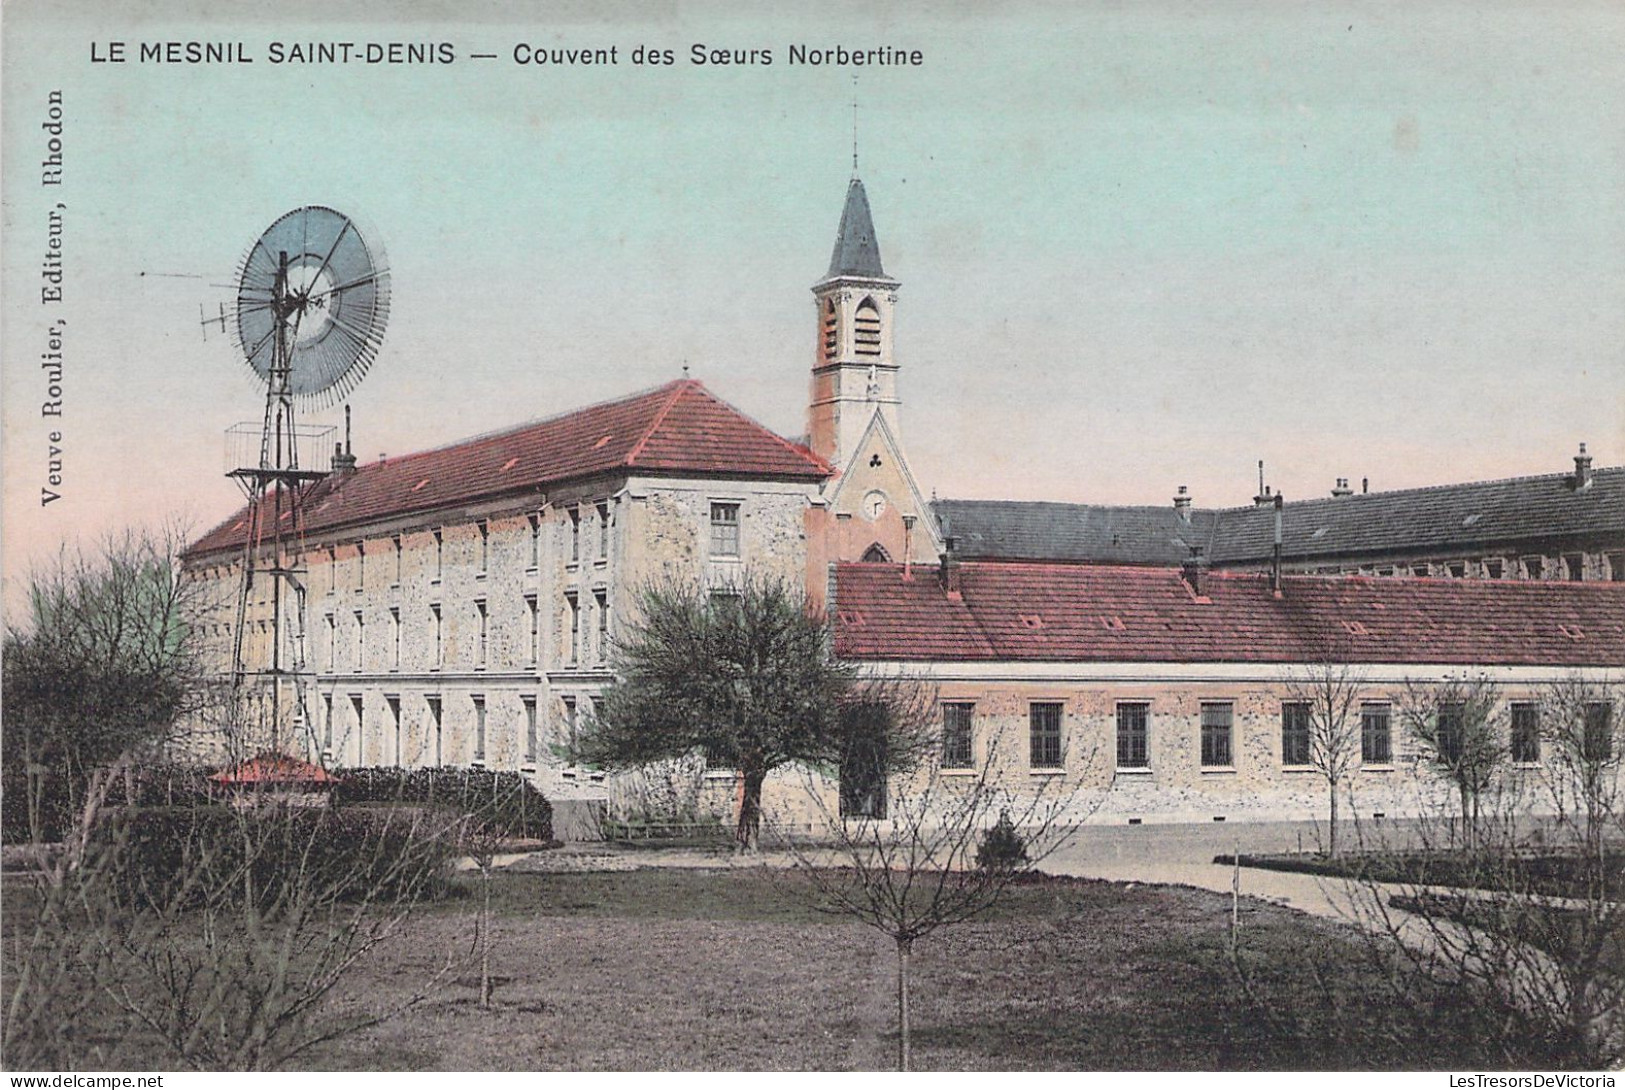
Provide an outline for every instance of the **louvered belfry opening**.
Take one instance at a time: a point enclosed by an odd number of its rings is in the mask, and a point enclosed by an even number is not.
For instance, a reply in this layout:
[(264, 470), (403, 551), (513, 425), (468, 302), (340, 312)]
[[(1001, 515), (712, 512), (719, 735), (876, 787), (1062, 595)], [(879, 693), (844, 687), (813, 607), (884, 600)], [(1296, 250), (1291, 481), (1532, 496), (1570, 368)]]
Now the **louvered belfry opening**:
[(879, 309), (872, 299), (866, 298), (859, 304), (854, 316), (854, 350), (856, 355), (867, 358), (878, 358), (881, 353), (881, 321)]

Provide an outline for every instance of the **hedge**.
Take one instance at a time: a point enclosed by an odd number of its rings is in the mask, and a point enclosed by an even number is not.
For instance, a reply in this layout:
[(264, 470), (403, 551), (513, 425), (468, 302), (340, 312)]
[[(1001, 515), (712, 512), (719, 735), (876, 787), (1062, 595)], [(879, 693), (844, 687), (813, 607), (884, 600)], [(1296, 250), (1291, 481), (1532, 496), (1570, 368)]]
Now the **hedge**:
[(393, 903), (439, 895), (444, 889), (455, 842), (442, 823), (422, 822), (420, 813), (271, 806), (244, 808), (212, 806), (122, 809), (98, 825), (91, 844), (94, 859), (113, 877), (116, 898), (122, 903), (141, 908), (240, 905), (250, 891), (263, 910), (276, 915), (292, 900), (321, 903), (370, 899)]
[(447, 809), (474, 817), (485, 830), (503, 836), (548, 841), (552, 839), (552, 804), (523, 776), (516, 772), (440, 767), (409, 769), (390, 767), (344, 769), (332, 796), (335, 805), (341, 807), (364, 803), (383, 803)]

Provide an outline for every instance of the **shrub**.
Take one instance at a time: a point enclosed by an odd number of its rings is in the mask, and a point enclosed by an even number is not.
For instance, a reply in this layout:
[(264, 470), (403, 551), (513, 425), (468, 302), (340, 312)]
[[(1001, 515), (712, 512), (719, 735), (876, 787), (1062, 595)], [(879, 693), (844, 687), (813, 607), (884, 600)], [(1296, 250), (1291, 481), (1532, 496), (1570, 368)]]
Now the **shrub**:
[(338, 807), (363, 803), (380, 803), (430, 808), (473, 817), (485, 832), (502, 836), (543, 840), (552, 840), (552, 804), (520, 773), (466, 768), (421, 768), (373, 767), (344, 770), (332, 797)]
[(977, 866), (984, 870), (1000, 871), (1013, 869), (1026, 863), (1028, 859), (1025, 843), (1010, 818), (1008, 810), (1001, 810), (998, 821), (984, 833), (979, 844), (976, 856)]

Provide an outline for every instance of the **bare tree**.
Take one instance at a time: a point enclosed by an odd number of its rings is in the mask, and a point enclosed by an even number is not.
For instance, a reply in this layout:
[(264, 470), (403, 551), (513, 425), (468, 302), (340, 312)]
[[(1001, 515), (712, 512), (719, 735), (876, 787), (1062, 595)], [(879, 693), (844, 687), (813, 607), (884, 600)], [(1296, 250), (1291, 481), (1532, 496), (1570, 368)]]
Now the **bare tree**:
[(29, 576), (29, 610), (23, 625), (7, 630), (3, 655), (5, 722), (3, 763), (7, 794), (27, 801), (20, 816), (15, 805), (7, 805), (8, 838), (25, 825), (32, 842), (63, 837), (74, 824), (82, 831), (92, 821), (107, 778), (158, 752), (182, 720), (214, 704), (221, 695), (201, 664), (198, 626), (207, 608), (201, 582), (178, 577), (178, 555), (185, 541), (184, 529), (174, 525), (154, 530), (129, 530), (108, 537), (92, 549), (68, 548)]
[[(1575, 676), (1548, 685), (1538, 699), (1498, 708), (1482, 682), (1455, 683), (1431, 691), (1412, 686), (1409, 715), (1421, 720), (1426, 703), (1444, 709), (1445, 737), (1431, 744), (1461, 757), (1437, 765), (1458, 789), (1457, 803), (1426, 802), (1417, 818), (1390, 842), (1385, 829), (1360, 826), (1361, 858), (1347, 887), (1349, 910), (1363, 923), (1396, 1010), (1406, 1011), (1411, 1027), (1429, 1026), (1440, 1014), (1441, 1000), (1477, 1017), (1482, 1037), (1500, 1048), (1509, 1064), (1522, 1067), (1613, 1069), (1625, 1059), (1625, 794), (1621, 789), (1619, 708), (1625, 707), (1625, 692), (1615, 683)], [(1509, 718), (1518, 766), (1506, 768), (1498, 723)], [(1438, 710), (1427, 724), (1436, 733)]]
[[(831, 805), (816, 770), (807, 770), (807, 789), (819, 816), (813, 836), (806, 840), (785, 835), (781, 841), (826, 911), (851, 917), (891, 938), (896, 952), (899, 1070), (911, 1069), (911, 964), (915, 943), (941, 929), (975, 919), (993, 907), (1013, 882), (1032, 871), (1066, 843), (1094, 806), (1079, 806), (1077, 790), (1059, 789), (1060, 779), (1045, 779), (1035, 788), (1006, 786), (998, 760), (997, 739), (989, 739), (981, 763), (971, 768), (943, 770), (940, 744), (925, 754), (913, 772), (886, 777), (884, 806), (853, 812)], [(1084, 772), (1093, 761), (1080, 759)], [(904, 706), (918, 708), (912, 696)]]
[(1400, 704), (1400, 716), (1410, 735), (1418, 744), (1418, 759), (1434, 774), (1454, 787), (1459, 801), (1461, 838), (1470, 845), (1479, 828), (1483, 799), (1506, 766), (1508, 751), (1500, 693), (1496, 685), (1485, 676), (1448, 679), (1441, 682), (1407, 682)]
[(1293, 744), (1302, 748), (1298, 754), (1283, 752), (1283, 762), (1310, 764), (1326, 782), (1329, 808), (1328, 854), (1339, 855), (1339, 793), (1350, 774), (1359, 766), (1362, 741), (1358, 705), (1363, 692), (1363, 674), (1347, 664), (1330, 661), (1289, 673), (1285, 680), (1288, 697), (1284, 706), (1283, 749)]

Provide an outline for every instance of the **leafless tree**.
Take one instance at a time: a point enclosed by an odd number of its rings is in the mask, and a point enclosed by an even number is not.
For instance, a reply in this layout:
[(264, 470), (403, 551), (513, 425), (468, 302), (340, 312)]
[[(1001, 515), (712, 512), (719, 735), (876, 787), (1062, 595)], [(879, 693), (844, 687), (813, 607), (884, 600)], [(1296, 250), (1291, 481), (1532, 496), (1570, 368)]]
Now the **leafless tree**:
[[(1363, 674), (1346, 663), (1328, 662), (1290, 672), (1285, 679), (1287, 692), (1286, 715), (1301, 717), (1301, 722), (1291, 726), (1301, 730), (1302, 762), (1312, 766), (1326, 782), (1329, 808), (1328, 853), (1333, 856), (1339, 855), (1339, 794), (1349, 776), (1358, 766), (1361, 755), (1361, 726), (1358, 707), (1363, 691)], [(1284, 760), (1293, 755), (1283, 753)]]
[[(1538, 700), (1504, 711), (1491, 702), (1484, 684), (1471, 682), (1428, 692), (1428, 702), (1461, 708), (1464, 753), (1449, 774), (1462, 796), (1457, 807), (1425, 803), (1420, 816), (1390, 843), (1383, 829), (1360, 827), (1361, 860), (1345, 890), (1350, 910), (1364, 926), (1396, 1008), (1408, 1011), (1413, 1028), (1435, 1020), (1442, 995), (1475, 1013), (1485, 1040), (1500, 1046), (1509, 1064), (1530, 1067), (1615, 1068), (1625, 1057), (1625, 795), (1621, 793), (1619, 708), (1625, 707), (1625, 694), (1615, 683), (1573, 677), (1548, 685)], [(1474, 733), (1495, 734), (1504, 717), (1520, 732), (1539, 726), (1539, 752), (1522, 740), (1519, 767), (1503, 767), (1499, 736), (1474, 741)], [(1447, 751), (1458, 744), (1446, 734)]]
[[(994, 906), (1013, 882), (1032, 871), (1070, 839), (1076, 828), (1098, 804), (1082, 806), (1080, 791), (1063, 787), (1061, 778), (1047, 778), (1035, 786), (1008, 787), (995, 738), (987, 741), (981, 763), (969, 769), (943, 770), (940, 745), (930, 748), (911, 772), (886, 777), (884, 805), (853, 814), (830, 802), (825, 783), (815, 770), (806, 774), (807, 793), (819, 814), (811, 838), (779, 837), (825, 910), (855, 919), (893, 939), (896, 955), (899, 1070), (911, 1067), (911, 964), (915, 943), (939, 930), (977, 918)], [(1093, 760), (1081, 753), (1068, 776), (1085, 775)], [(904, 706), (915, 707), (918, 697), (908, 697)]]
[(1417, 744), (1419, 761), (1426, 769), (1455, 788), (1459, 802), (1461, 839), (1470, 846), (1482, 819), (1482, 802), (1507, 766), (1508, 749), (1501, 694), (1497, 685), (1485, 676), (1452, 678), (1441, 682), (1406, 682), (1399, 709), (1401, 720)]
[(7, 835), (15, 836), (24, 824), (33, 843), (65, 836), (69, 825), (92, 823), (108, 778), (159, 752), (182, 720), (210, 709), (222, 696), (201, 662), (199, 625), (209, 607), (201, 582), (179, 578), (178, 557), (186, 539), (184, 528), (172, 525), (152, 530), (131, 530), (111, 535), (92, 548), (64, 548), (53, 561), (31, 572), (28, 581), (29, 608), (22, 624), (6, 631), (3, 661), (5, 709), (4, 762), (7, 795), (26, 801), (21, 813), (8, 798)]

